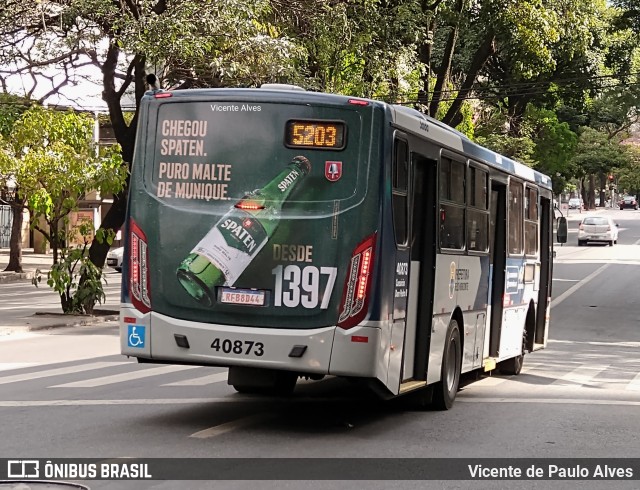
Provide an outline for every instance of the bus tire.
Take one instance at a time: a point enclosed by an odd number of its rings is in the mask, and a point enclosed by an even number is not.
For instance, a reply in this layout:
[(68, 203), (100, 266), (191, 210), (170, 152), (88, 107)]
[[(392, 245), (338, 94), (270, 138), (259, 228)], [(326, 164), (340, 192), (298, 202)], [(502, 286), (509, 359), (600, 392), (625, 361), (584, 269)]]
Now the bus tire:
[(515, 357), (506, 360), (499, 363), (498, 368), (501, 374), (510, 375), (519, 375), (522, 371), (524, 359), (526, 343), (526, 328), (523, 334), (522, 353)]
[(290, 396), (293, 392), (295, 388), (297, 381), (298, 377), (297, 373), (288, 372), (284, 371), (279, 371), (276, 375), (276, 377), (273, 388), (270, 390), (273, 395), (278, 396)]
[(447, 332), (441, 370), (441, 381), (434, 385), (433, 396), (433, 407), (439, 410), (447, 410), (451, 408), (455, 399), (459, 385), (461, 370), (462, 352), (460, 330), (456, 319), (452, 319), (448, 327)]
[(229, 383), (238, 393), (249, 394), (256, 394), (276, 396), (289, 396), (293, 391), (297, 382), (298, 374), (293, 372), (274, 370), (260, 369), (241, 367), (231, 367), (229, 371)]

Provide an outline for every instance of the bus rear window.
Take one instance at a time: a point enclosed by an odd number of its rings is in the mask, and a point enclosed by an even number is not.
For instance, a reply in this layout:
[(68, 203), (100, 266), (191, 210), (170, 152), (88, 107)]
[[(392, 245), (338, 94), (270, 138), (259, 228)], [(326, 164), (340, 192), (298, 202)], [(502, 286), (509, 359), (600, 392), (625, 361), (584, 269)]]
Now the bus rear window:
[(179, 207), (206, 207), (221, 201), (226, 206), (262, 188), (291, 163), (297, 157), (303, 157), (309, 161), (311, 168), (300, 191), (295, 193), (294, 201), (308, 203), (326, 203), (350, 199), (365, 193), (367, 169), (360, 158), (362, 142), (355, 138), (353, 144), (346, 144), (347, 126), (350, 132), (360, 133), (360, 115), (356, 110), (332, 107), (310, 107), (302, 105), (263, 103), (180, 101), (168, 99), (158, 106), (155, 130), (151, 130), (145, 161), (145, 182), (148, 192), (168, 204)]

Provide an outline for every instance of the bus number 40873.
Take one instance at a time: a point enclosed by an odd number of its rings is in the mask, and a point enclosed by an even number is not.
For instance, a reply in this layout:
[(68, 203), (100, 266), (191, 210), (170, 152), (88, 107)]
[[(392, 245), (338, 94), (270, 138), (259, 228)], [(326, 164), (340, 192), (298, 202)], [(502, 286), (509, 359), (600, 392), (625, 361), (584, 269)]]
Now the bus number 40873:
[(230, 354), (231, 353), (241, 355), (253, 355), (260, 357), (264, 355), (264, 344), (260, 342), (224, 339), (215, 338), (210, 347), (217, 352), (221, 351), (226, 354)]

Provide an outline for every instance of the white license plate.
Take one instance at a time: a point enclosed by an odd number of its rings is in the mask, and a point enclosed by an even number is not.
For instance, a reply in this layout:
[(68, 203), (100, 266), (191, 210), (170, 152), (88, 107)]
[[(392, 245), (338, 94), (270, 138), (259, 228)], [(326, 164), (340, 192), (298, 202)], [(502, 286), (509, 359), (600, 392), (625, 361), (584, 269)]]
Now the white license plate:
[(231, 304), (244, 305), (263, 306), (265, 303), (265, 291), (246, 289), (222, 288), (220, 299), (220, 303)]

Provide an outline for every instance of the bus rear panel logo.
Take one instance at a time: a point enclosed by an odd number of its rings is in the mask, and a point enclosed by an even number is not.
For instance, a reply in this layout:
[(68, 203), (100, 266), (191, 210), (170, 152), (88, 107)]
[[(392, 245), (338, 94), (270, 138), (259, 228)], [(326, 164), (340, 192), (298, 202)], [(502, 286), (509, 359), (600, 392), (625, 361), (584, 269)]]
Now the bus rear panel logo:
[(325, 161), (325, 177), (331, 182), (337, 181), (341, 178), (342, 174), (342, 161)]

